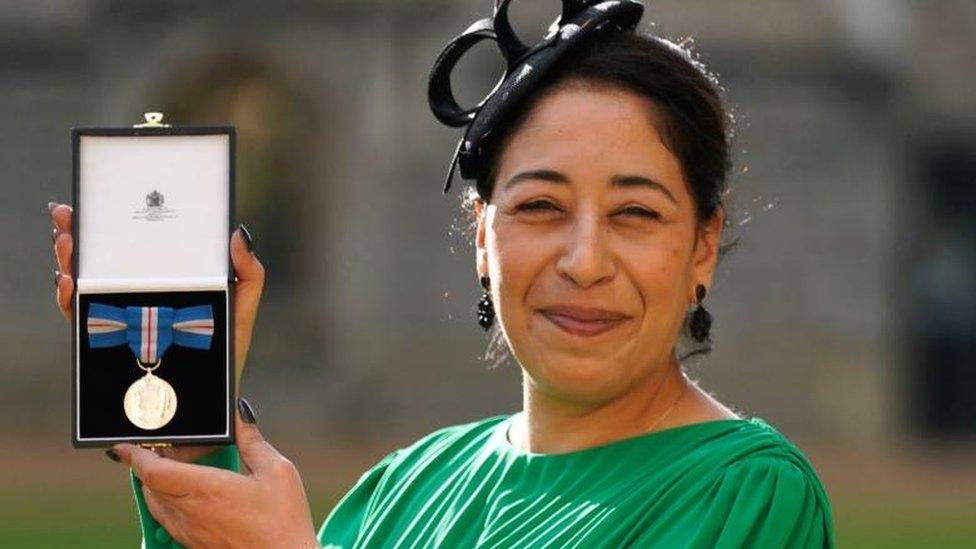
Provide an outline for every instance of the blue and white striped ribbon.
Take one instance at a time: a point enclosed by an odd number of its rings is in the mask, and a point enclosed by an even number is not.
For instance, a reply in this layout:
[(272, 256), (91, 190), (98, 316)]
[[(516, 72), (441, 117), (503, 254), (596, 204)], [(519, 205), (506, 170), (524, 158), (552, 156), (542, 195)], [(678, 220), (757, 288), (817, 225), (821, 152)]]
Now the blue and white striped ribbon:
[(214, 331), (213, 311), (210, 305), (193, 306), (184, 308), (130, 306), (123, 308), (93, 302), (89, 307), (87, 325), (90, 348), (100, 348), (128, 344), (140, 361), (147, 364), (157, 362), (171, 344), (200, 349), (209, 349)]

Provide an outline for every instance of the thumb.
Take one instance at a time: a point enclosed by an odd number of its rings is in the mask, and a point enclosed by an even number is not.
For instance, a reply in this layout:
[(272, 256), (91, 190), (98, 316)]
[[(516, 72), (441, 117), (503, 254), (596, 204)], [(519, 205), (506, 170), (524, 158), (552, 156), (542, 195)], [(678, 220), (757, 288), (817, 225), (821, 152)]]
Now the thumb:
[(245, 398), (239, 397), (237, 401), (238, 412), (235, 416), (236, 444), (238, 448), (240, 459), (255, 476), (260, 476), (262, 472), (270, 470), (276, 463), (285, 459), (278, 451), (266, 441), (256, 426), (256, 419), (253, 409)]

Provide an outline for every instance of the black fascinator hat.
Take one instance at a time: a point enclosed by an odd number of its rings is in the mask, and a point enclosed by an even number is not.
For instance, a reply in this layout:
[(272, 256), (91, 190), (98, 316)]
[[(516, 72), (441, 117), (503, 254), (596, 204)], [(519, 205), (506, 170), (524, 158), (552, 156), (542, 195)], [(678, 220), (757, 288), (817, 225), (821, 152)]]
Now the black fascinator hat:
[[(449, 191), (456, 167), (464, 179), (475, 179), (484, 167), (485, 160), (483, 143), (508, 113), (541, 84), (549, 71), (568, 50), (581, 41), (604, 32), (631, 30), (636, 27), (643, 13), (643, 5), (635, 0), (562, 0), (562, 12), (550, 26), (546, 35), (539, 43), (530, 46), (523, 44), (515, 34), (508, 19), (508, 7), (512, 0), (495, 0), (494, 15), (475, 22), (446, 46), (438, 57), (431, 71), (428, 86), (428, 98), (431, 109), (439, 121), (451, 127), (466, 127), (451, 160), (443, 192)], [(470, 108), (462, 108), (455, 100), (451, 86), (450, 75), (460, 58), (474, 45), (486, 39), (494, 40), (508, 66), (498, 84), (480, 103)]]

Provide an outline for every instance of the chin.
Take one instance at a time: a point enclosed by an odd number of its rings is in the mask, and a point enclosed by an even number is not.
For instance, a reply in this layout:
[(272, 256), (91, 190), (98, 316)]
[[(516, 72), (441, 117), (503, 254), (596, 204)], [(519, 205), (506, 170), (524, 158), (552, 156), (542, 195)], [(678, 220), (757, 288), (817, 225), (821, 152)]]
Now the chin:
[(545, 361), (534, 367), (528, 372), (533, 382), (543, 391), (552, 396), (580, 402), (602, 402), (613, 398), (627, 386), (623, 373), (614, 371), (607, 366), (613, 363), (607, 359), (566, 357), (556, 361)]

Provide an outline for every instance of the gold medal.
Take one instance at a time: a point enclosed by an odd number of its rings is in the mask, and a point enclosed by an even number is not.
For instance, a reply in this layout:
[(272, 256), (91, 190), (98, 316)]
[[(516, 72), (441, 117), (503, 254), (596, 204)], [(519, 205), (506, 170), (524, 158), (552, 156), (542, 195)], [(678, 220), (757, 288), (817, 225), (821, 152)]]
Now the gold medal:
[(163, 427), (171, 421), (175, 414), (177, 406), (177, 399), (176, 392), (170, 384), (152, 373), (161, 364), (161, 360), (151, 367), (145, 367), (136, 359), (137, 366), (146, 371), (146, 375), (134, 382), (128, 389), (124, 397), (123, 406), (126, 417), (137, 427), (147, 430), (153, 430)]

